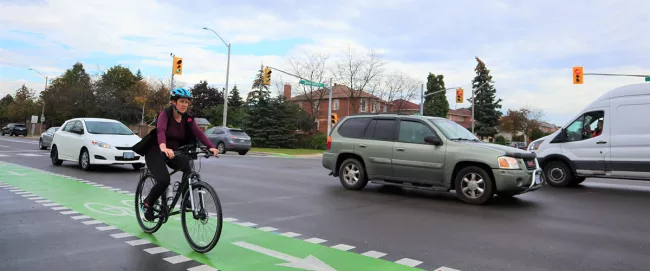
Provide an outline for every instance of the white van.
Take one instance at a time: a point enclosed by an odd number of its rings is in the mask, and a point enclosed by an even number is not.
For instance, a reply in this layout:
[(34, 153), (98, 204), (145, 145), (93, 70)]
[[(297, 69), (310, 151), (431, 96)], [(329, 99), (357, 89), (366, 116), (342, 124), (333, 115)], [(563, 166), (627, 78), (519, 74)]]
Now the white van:
[[(529, 145), (528, 150), (537, 154), (539, 162), (544, 171), (547, 183), (556, 187), (561, 187), (579, 184), (588, 177), (645, 180), (650, 180), (650, 84), (644, 83), (624, 86), (612, 90), (606, 93), (581, 110), (578, 115), (573, 118), (570, 123), (552, 134), (534, 141)], [(597, 128), (602, 125), (601, 131)]]

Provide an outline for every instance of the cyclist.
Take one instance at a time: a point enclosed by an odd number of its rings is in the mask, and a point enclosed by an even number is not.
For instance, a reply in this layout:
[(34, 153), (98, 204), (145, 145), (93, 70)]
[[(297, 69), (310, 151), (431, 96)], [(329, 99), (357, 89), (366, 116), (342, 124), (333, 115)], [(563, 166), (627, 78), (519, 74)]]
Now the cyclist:
[[(183, 173), (183, 182), (191, 171), (188, 158), (183, 156), (174, 157), (174, 149), (187, 144), (194, 144), (197, 140), (207, 146), (214, 156), (218, 156), (218, 151), (215, 147), (205, 135), (187, 111), (192, 98), (190, 91), (185, 88), (176, 88), (171, 91), (170, 97), (171, 105), (159, 113), (156, 122), (156, 134), (157, 144), (150, 144), (150, 146), (144, 155), (147, 167), (154, 177), (156, 182), (146, 199), (143, 207), (146, 220), (151, 221), (155, 219), (153, 209), (154, 202), (164, 193), (170, 183), (170, 178), (167, 166), (175, 170), (181, 170)], [(149, 141), (154, 141), (152, 137)]]

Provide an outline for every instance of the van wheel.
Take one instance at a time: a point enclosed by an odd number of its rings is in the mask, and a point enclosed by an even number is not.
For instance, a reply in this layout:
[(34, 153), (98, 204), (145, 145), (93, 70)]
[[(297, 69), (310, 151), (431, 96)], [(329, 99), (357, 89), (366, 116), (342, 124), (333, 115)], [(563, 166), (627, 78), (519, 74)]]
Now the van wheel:
[(344, 161), (341, 165), (339, 169), (339, 178), (341, 183), (346, 189), (353, 190), (360, 190), (364, 188), (367, 184), (368, 180), (367, 180), (364, 166), (357, 159), (353, 158), (349, 158)]
[(466, 203), (480, 205), (484, 204), (494, 196), (493, 186), (493, 181), (488, 173), (480, 167), (472, 166), (464, 167), (456, 176), (455, 183), (455, 191), (459, 198)]
[(565, 187), (569, 185), (573, 179), (573, 175), (571, 170), (564, 162), (560, 161), (553, 161), (549, 163), (544, 167), (544, 173), (546, 177), (546, 180), (548, 184), (554, 187)]

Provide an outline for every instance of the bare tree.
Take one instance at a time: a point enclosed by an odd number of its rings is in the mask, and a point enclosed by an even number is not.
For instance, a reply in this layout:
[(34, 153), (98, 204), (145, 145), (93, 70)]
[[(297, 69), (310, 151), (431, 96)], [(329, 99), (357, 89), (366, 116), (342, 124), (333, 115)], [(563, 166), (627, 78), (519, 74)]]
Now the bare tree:
[[(395, 71), (380, 78), (382, 80), (375, 80), (379, 83), (373, 83), (373, 90), (369, 91), (369, 93), (389, 102), (402, 99), (408, 101), (414, 98), (418, 92), (420, 83), (415, 79), (399, 71)], [(394, 104), (393, 111), (398, 111), (403, 109), (404, 103)]]
[[(343, 59), (337, 62), (333, 71), (334, 77), (338, 82), (343, 84), (348, 87), (344, 91), (349, 99), (353, 100), (361, 96), (362, 91), (367, 91), (367, 88), (372, 87), (376, 87), (383, 72), (383, 67), (386, 63), (374, 50), (370, 49), (365, 58), (361, 58), (356, 55), (356, 51), (350, 46), (348, 46), (347, 50), (345, 50)], [(358, 112), (356, 103), (350, 103), (354, 112)]]
[(538, 128), (538, 130), (543, 121), (542, 119), (544, 115), (543, 111), (538, 109), (528, 108), (524, 107), (519, 110), (519, 115), (521, 119), (521, 127), (522, 131), (526, 137), (529, 137), (533, 129)]
[[(307, 54), (309, 53), (303, 53), (304, 57), (300, 58), (289, 56), (288, 61), (291, 67), (291, 71), (292, 73), (310, 81), (319, 83), (324, 82), (326, 69), (325, 68), (326, 64), (329, 59), (328, 55), (317, 53)], [(298, 85), (296, 88), (296, 99), (303, 101), (309, 106), (309, 112), (313, 120), (317, 119), (319, 115), (320, 103), (328, 94), (329, 90), (312, 86), (302, 85)]]

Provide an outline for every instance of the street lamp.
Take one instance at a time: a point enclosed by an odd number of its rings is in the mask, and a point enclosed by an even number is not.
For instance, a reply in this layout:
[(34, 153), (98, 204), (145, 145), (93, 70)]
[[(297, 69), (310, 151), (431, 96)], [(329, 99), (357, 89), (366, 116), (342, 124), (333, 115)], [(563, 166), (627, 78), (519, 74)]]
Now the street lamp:
[[(471, 130), (472, 134), (474, 134), (475, 128), (475, 118), (474, 120), (475, 112), (475, 103), (474, 98), (475, 92), (473, 87), (472, 89), (472, 95), (471, 99), (472, 105), (472, 117), (471, 115), (472, 123)], [(493, 81), (489, 81), (482, 84), (478, 87), (475, 89), (479, 89), (485, 85), (489, 83), (496, 83)]]
[[(43, 98), (42, 103), (42, 110), (40, 118), (41, 122), (41, 132), (43, 132), (44, 114), (44, 106), (45, 102)], [(45, 78), (45, 85), (44, 92), (47, 88), (48, 80), (48, 78), (49, 77), (45, 76), (38, 71), (34, 69), (30, 68), (29, 69), (29, 70), (37, 72), (40, 75)], [(32, 131), (32, 136), (33, 134), (33, 129)]]
[(202, 29), (211, 31), (228, 47), (227, 68), (226, 81), (224, 94), (224, 98), (223, 119), (223, 127), (227, 127), (226, 124), (227, 124), (227, 120), (228, 88), (229, 72), (230, 62), (231, 44), (223, 40), (217, 32), (209, 28), (205, 27)]
[(424, 91), (424, 84), (422, 84), (421, 90), (421, 94), (420, 111), (420, 115), (424, 115), (423, 112), (423, 107), (424, 99), (429, 96), (445, 91), (445, 92), (449, 90), (456, 89), (459, 87), (452, 88), (448, 88), (427, 94), (425, 96)]

